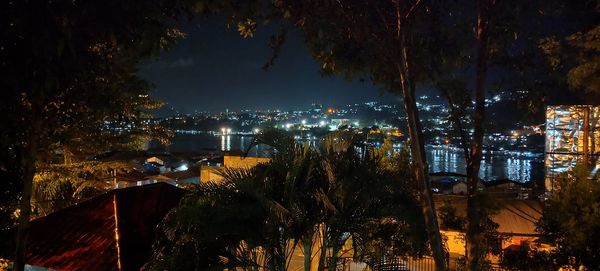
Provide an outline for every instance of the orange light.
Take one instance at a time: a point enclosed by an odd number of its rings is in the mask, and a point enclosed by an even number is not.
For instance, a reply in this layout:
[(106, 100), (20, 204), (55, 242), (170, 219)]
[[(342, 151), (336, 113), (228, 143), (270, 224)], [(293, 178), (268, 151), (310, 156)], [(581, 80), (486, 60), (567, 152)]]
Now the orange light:
[(118, 270), (120, 271), (122, 270), (121, 263), (120, 247), (119, 240), (118, 222), (117, 205), (117, 198), (116, 194), (117, 192), (115, 189), (113, 196), (114, 217), (115, 223), (115, 239), (117, 254), (117, 262)]

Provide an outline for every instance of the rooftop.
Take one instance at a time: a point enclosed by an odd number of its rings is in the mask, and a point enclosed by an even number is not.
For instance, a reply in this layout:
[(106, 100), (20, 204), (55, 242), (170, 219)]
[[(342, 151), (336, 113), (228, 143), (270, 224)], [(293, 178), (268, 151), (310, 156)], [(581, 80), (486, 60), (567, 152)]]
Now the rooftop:
[(157, 183), (149, 185), (113, 190), (99, 196), (32, 221), (30, 227), (27, 248), (26, 263), (58, 270), (118, 270), (119, 260), (123, 270), (139, 270), (150, 256), (152, 245), (155, 239), (155, 230), (158, 224), (169, 211), (177, 205), (185, 191), (166, 183)]

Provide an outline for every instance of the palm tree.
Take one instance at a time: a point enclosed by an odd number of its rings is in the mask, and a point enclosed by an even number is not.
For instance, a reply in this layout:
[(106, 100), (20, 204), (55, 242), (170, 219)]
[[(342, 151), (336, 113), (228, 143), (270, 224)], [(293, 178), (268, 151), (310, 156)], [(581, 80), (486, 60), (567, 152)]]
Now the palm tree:
[(321, 187), (323, 174), (320, 166), (318, 153), (306, 143), (299, 143), (295, 141), (292, 135), (276, 129), (268, 129), (255, 137), (248, 150), (259, 144), (263, 144), (272, 147), (271, 155), (273, 158), (270, 164), (272, 180), (276, 186), (281, 186), (280, 196), (277, 200), (282, 208), (289, 214), (285, 223), (288, 236), (291, 241), (292, 252), (301, 243), (304, 256), (304, 269), (309, 271), (312, 262), (315, 244), (319, 231), (319, 224), (323, 219), (322, 202), (323, 196)]
[(40, 164), (34, 178), (31, 207), (34, 216), (44, 216), (55, 211), (100, 194), (113, 188), (114, 172), (131, 170), (128, 163), (119, 161), (84, 161), (65, 164)]
[[(417, 224), (421, 222), (417, 204), (413, 195), (412, 180), (408, 165), (407, 153), (403, 155), (394, 151), (390, 143), (381, 148), (364, 148), (359, 142), (355, 134), (344, 132), (338, 132), (327, 135), (321, 145), (322, 162), (327, 181), (326, 193), (330, 208), (330, 213), (325, 221), (327, 232), (326, 244), (331, 248), (329, 267), (336, 266), (340, 250), (347, 240), (352, 238), (356, 250), (366, 250), (355, 246), (367, 245), (370, 243), (358, 241), (368, 232), (380, 231), (380, 227), (389, 227), (390, 221), (395, 225), (404, 224), (404, 228), (393, 234), (405, 236), (405, 240), (411, 240), (410, 235), (415, 234), (414, 229), (418, 229)], [(412, 241), (402, 244), (396, 242), (395, 247), (402, 247), (404, 251), (408, 251), (407, 246), (414, 250)], [(384, 249), (389, 250), (392, 245), (387, 245)], [(362, 150), (362, 154), (357, 153)]]
[(169, 214), (160, 226), (159, 239), (155, 246), (154, 254), (147, 267), (152, 270), (221, 270), (225, 268), (242, 268), (248, 270), (255, 270), (269, 261), (263, 252), (267, 249), (262, 248), (265, 244), (265, 227), (268, 217), (262, 204), (256, 202), (264, 202), (265, 187), (257, 182), (264, 172), (264, 168), (258, 167), (253, 169), (241, 169), (222, 173), (226, 176), (225, 181), (218, 183), (203, 183), (193, 188), (192, 192), (183, 199), (178, 208)]
[[(387, 161), (391, 157), (379, 155), (388, 151), (365, 149), (361, 155), (358, 141), (351, 133), (335, 133), (328, 135), (318, 147), (312, 147), (304, 142), (296, 142), (290, 134), (277, 130), (267, 130), (256, 136), (249, 149), (258, 144), (271, 145), (271, 162), (248, 169), (224, 169), (220, 172), (225, 181), (199, 185), (165, 221), (162, 227), (163, 235), (150, 265), (159, 269), (203, 269), (233, 267), (254, 270), (261, 268), (272, 270), (288, 270), (296, 249), (301, 246), (304, 254), (304, 270), (324, 270), (328, 265), (330, 270), (337, 265), (339, 252), (351, 237), (358, 256), (364, 259), (373, 254), (367, 246), (373, 246), (372, 238), (384, 235), (393, 236), (396, 242), (387, 243), (380, 249), (385, 250), (397, 246), (396, 251), (412, 251), (416, 246), (412, 235), (426, 235), (417, 224), (422, 223), (422, 217), (410, 186), (411, 180), (408, 168), (403, 170), (390, 168), (398, 161)], [(183, 257), (197, 259), (189, 266), (177, 266)]]

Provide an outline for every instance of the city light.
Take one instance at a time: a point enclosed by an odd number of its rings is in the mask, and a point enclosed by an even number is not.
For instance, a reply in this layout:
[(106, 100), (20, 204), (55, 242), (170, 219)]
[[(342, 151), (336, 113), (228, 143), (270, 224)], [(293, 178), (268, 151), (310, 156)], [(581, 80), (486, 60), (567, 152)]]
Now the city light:
[(231, 128), (227, 128), (223, 127), (222, 129), (221, 127), (221, 135), (227, 135), (232, 133), (232, 129)]
[[(0, 185), (1, 232), (18, 233), (0, 244), (15, 255), (0, 256), (0, 270), (56, 269), (65, 270), (180, 269), (202, 270), (213, 267), (278, 269), (479, 270), (596, 270), (600, 263), (600, 246), (594, 245), (600, 223), (600, 141), (600, 100), (593, 94), (600, 81), (600, 0), (559, 4), (522, 1), (478, 1), (474, 3), (399, 1), (338, 1), (323, 4), (304, 1), (222, 4), (157, 4), (151, 1), (99, 5), (94, 1), (25, 1), (7, 1), (8, 16), (3, 16), (1, 45), (3, 157), (0, 171), (20, 186)], [(275, 73), (256, 72), (258, 63), (265, 70), (272, 65), (286, 36), (276, 30), (266, 43), (256, 29), (273, 17), (286, 26), (293, 46)], [(211, 41), (201, 46), (174, 46), (170, 52), (145, 52), (190, 34), (191, 41), (207, 39)], [(94, 194), (78, 195), (62, 183), (67, 179), (93, 181)], [(223, 24), (245, 39), (259, 34), (258, 43), (229, 38), (231, 33), (221, 31)], [(267, 63), (253, 61), (244, 55), (264, 55), (265, 50), (272, 51)], [(190, 21), (188, 17), (210, 12), (207, 20)], [(526, 62), (515, 69), (513, 58)], [(416, 245), (402, 248), (406, 238)], [(320, 71), (334, 78), (314, 77)]]

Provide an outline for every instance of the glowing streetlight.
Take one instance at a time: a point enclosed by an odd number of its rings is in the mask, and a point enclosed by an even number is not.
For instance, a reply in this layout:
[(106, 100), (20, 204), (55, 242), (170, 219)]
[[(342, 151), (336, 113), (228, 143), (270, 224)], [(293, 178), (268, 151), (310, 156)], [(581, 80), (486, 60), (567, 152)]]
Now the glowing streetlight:
[(303, 120), (301, 121), (302, 125), (306, 125), (306, 120)]
[(227, 128), (227, 134), (230, 134), (232, 130), (230, 129), (232, 128)]
[(221, 134), (224, 135), (226, 131), (226, 128), (221, 128)]
[(261, 131), (260, 130), (259, 128), (255, 128), (254, 131), (255, 134), (257, 134)]

